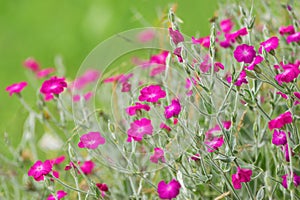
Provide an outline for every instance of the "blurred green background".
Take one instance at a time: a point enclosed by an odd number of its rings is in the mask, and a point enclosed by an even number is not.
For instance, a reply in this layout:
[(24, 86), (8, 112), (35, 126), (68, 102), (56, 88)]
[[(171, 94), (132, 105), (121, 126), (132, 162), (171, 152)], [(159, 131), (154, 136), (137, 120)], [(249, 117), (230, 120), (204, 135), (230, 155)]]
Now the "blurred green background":
[[(28, 57), (33, 57), (37, 59), (43, 68), (54, 66), (54, 58), (57, 54), (62, 56), (67, 69), (67, 77), (71, 79), (74, 78), (75, 74), (83, 60), (94, 47), (102, 41), (111, 36), (119, 32), (134, 28), (147, 26), (158, 25), (158, 17), (162, 10), (168, 10), (172, 3), (177, 3), (178, 7), (176, 13), (184, 22), (181, 27), (183, 33), (191, 36), (198, 32), (203, 36), (209, 34), (209, 24), (208, 20), (212, 17), (217, 6), (217, 0), (114, 0), (53, 0), (49, 1), (33, 0), (0, 0), (0, 22), (1, 26), (0, 30), (0, 64), (1, 68), (0, 79), (0, 127), (1, 135), (6, 131), (9, 135), (16, 136), (21, 135), (22, 125), (22, 120), (27, 115), (16, 96), (9, 97), (8, 93), (5, 90), (6, 86), (16, 82), (27, 81), (28, 77), (25, 72), (22, 62)], [(34, 98), (30, 95), (35, 95), (29, 85), (24, 91), (25, 98)], [(1, 144), (3, 141), (3, 137), (1, 137)], [(33, 107), (36, 102), (32, 102)]]

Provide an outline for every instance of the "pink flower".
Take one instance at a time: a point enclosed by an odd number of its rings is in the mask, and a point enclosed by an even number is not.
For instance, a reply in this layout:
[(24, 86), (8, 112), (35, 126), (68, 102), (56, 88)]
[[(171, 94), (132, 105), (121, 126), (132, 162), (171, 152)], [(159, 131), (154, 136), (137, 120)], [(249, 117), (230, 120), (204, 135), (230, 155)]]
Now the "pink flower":
[(60, 191), (57, 191), (56, 195), (54, 197), (52, 194), (48, 196), (47, 200), (59, 200), (66, 196), (68, 194), (64, 191), (62, 190), (58, 190)]
[(6, 87), (6, 91), (10, 93), (8, 94), (11, 96), (13, 96), (11, 95), (15, 93), (18, 94), (28, 85), (27, 82), (19, 82), (21, 83), (16, 83)]
[(131, 89), (131, 84), (127, 82), (126, 82), (122, 84), (122, 87), (121, 92), (129, 92)]
[[(290, 162), (290, 157), (295, 156), (294, 155), (294, 153), (292, 149), (292, 148), (289, 147), (287, 142), (285, 145), (281, 147), (284, 154), (284, 156), (287, 162)], [(291, 154), (291, 156), (290, 156), (289, 152), (289, 148), (290, 148)]]
[(253, 46), (250, 46), (246, 44), (242, 44), (238, 46), (237, 47), (234, 52), (234, 56), (235, 58), (238, 62), (251, 63), (256, 55), (256, 53)]
[(45, 68), (47, 69), (43, 69), (36, 72), (37, 79), (38, 78), (42, 78), (46, 77), (50, 74), (54, 72), (56, 70), (53, 68)]
[(73, 95), (73, 99), (72, 97), (73, 102), (79, 102), (81, 98), (81, 97), (78, 93), (77, 95)]
[(244, 36), (248, 34), (247, 30), (245, 27), (232, 33), (226, 34), (225, 35), (226, 40), (232, 42), (230, 43), (234, 43), (236, 40), (237, 39), (241, 37), (242, 36)]
[(300, 92), (295, 92), (293, 93), (295, 97), (297, 97), (300, 101)]
[(84, 88), (87, 84), (89, 84), (98, 80), (100, 76), (100, 72), (96, 70), (92, 69), (88, 69), (84, 74), (76, 78), (72, 84), (71, 88), (72, 87), (74, 89), (80, 89)]
[(54, 76), (47, 80), (43, 82), (43, 83), (40, 89), (40, 92), (44, 94), (44, 95), (49, 94), (58, 94), (62, 93), (67, 86), (67, 84), (65, 80), (65, 78), (58, 78)]
[(63, 155), (61, 156), (60, 156), (51, 160), (50, 161), (51, 164), (54, 165), (58, 165), (62, 163), (65, 159), (65, 156)]
[(55, 97), (51, 94), (44, 94), (44, 99), (45, 101), (49, 101), (53, 99)]
[(150, 75), (152, 77), (162, 73), (165, 71), (166, 67), (165, 65), (159, 65), (155, 67), (151, 70)]
[(206, 54), (203, 59), (203, 62), (201, 62), (199, 68), (200, 66), (200, 70), (204, 73), (208, 72), (211, 68), (211, 64), (212, 65), (210, 61), (210, 56), (207, 54)]
[(44, 162), (38, 160), (38, 162), (37, 160), (33, 166), (32, 165), (28, 172), (28, 176), (32, 176), (36, 181), (39, 181), (44, 180), (44, 176), (48, 174), (52, 171), (52, 165), (49, 159)]
[(180, 63), (184, 61), (183, 60), (181, 56), (181, 51), (182, 47), (178, 47), (174, 50), (173, 54), (174, 52), (174, 55), (176, 55), (178, 59), (178, 63), (179, 61)]
[(221, 30), (225, 33), (229, 33), (234, 25), (234, 23), (230, 20), (232, 19), (225, 19), (220, 22), (220, 26)]
[(23, 63), (24, 67), (28, 68), (29, 69), (34, 72), (40, 71), (39, 70), (40, 67), (38, 62), (33, 58), (27, 58)]
[(293, 25), (289, 25), (289, 26), (284, 27), (286, 26), (281, 26), (279, 29), (280, 36), (281, 35), (286, 35), (284, 34), (290, 35), (295, 33), (295, 29), (294, 29)]
[(179, 43), (184, 41), (184, 38), (182, 34), (177, 30), (174, 31), (172, 28), (169, 28), (169, 33), (172, 39), (172, 40), (176, 46), (178, 43)]
[(93, 95), (94, 94), (90, 91), (91, 92), (87, 92), (86, 94), (84, 94), (83, 98), (84, 96), (85, 101), (89, 101)]
[(292, 115), (290, 111), (288, 111), (284, 113), (279, 115), (279, 116), (275, 118), (268, 122), (268, 126), (271, 131), (276, 128), (279, 129), (281, 128), (286, 124), (292, 123), (293, 119), (292, 120)]
[(149, 85), (151, 86), (144, 87), (140, 92), (139, 101), (145, 101), (153, 103), (159, 102), (157, 101), (161, 98), (164, 98), (166, 96), (166, 92), (164, 90), (163, 91), (159, 85)]
[(283, 73), (276, 75), (275, 78), (277, 80), (278, 84), (282, 85), (282, 82), (288, 83), (293, 81), (293, 80), (297, 78), (300, 73), (300, 71), (298, 67), (299, 66), (289, 64), (284, 66), (285, 68), (283, 72)]
[(116, 82), (121, 78), (122, 74), (118, 74), (120, 75), (115, 75), (107, 78), (103, 80), (103, 83), (111, 83)]
[(154, 30), (150, 29), (147, 29), (139, 33), (137, 37), (140, 42), (142, 43), (146, 43), (154, 39), (155, 35), (155, 34)]
[(249, 66), (245, 67), (247, 70), (254, 70), (255, 66), (261, 63), (264, 59), (262, 56), (258, 55), (257, 57), (256, 55), (253, 61)]
[(164, 151), (163, 149), (159, 148), (154, 148), (154, 154), (150, 157), (150, 161), (154, 163), (158, 163), (158, 161), (161, 161), (163, 163), (165, 162)]
[(165, 111), (164, 114), (167, 120), (168, 119), (172, 117), (175, 116), (175, 117), (178, 116), (181, 111), (181, 107), (180, 103), (178, 99), (173, 99), (171, 105), (165, 107)]
[(103, 198), (105, 196), (105, 192), (107, 192), (109, 190), (107, 185), (104, 183), (96, 183), (97, 188), (101, 191), (101, 194)]
[(143, 118), (139, 120), (135, 120), (132, 124), (131, 122), (130, 127), (127, 132), (128, 136), (128, 137), (127, 141), (130, 142), (132, 141), (132, 139), (136, 141), (140, 141), (142, 140), (144, 135), (152, 135), (153, 131), (153, 127), (150, 120), (146, 118)]
[(246, 78), (246, 71), (244, 70), (242, 70), (238, 78), (234, 84), (234, 85), (239, 86), (240, 86), (244, 83), (245, 84), (249, 83), (248, 82)]
[(209, 152), (213, 152), (223, 145), (224, 141), (223, 136), (218, 136), (220, 137), (214, 137), (211, 139), (205, 139), (204, 143), (207, 147), (207, 151)]
[(276, 92), (276, 94), (279, 94), (282, 98), (287, 99), (288, 99), (288, 96), (285, 94), (279, 91), (280, 92)]
[(171, 131), (171, 128), (164, 123), (161, 123), (160, 126), (161, 129), (165, 129), (167, 132)]
[(277, 146), (281, 145), (285, 145), (287, 142), (286, 133), (284, 131), (275, 129), (273, 135), (272, 139), (272, 143)]
[(260, 44), (259, 52), (261, 55), (262, 51), (262, 47), (264, 47), (264, 49), (268, 52), (275, 50), (278, 47), (279, 41), (278, 37), (274, 36), (261, 43)]
[(161, 53), (151, 56), (151, 57), (149, 62), (151, 66), (151, 64), (156, 64), (165, 65), (166, 63), (166, 59), (169, 53), (168, 51), (162, 51)]
[(232, 46), (229, 40), (227, 39), (224, 40), (219, 42), (220, 46), (224, 48), (228, 48)]
[(237, 169), (237, 173), (232, 175), (232, 181), (234, 188), (238, 190), (239, 188), (240, 190), (242, 186), (241, 183), (244, 182), (250, 182), (252, 174), (252, 170), (250, 169), (242, 169), (238, 167)]
[(224, 65), (220, 62), (215, 62), (214, 65), (214, 71), (217, 72), (221, 69), (224, 70)]
[(297, 33), (292, 34), (286, 37), (288, 38), (286, 39), (287, 41), (287, 43), (295, 42), (299, 42), (300, 40), (300, 32), (295, 32)]
[(198, 39), (197, 39), (193, 37), (192, 38), (192, 43), (195, 44), (199, 44), (204, 47), (207, 48), (209, 48), (210, 44), (210, 36), (205, 36), (207, 37), (202, 37)]
[(136, 115), (136, 112), (139, 111), (143, 110), (148, 111), (150, 110), (150, 106), (146, 104), (142, 104), (137, 102), (134, 106), (130, 106), (126, 108), (126, 112), (129, 113), (127, 114), (131, 116)]
[[(293, 176), (293, 182), (295, 187), (298, 187), (300, 184), (300, 176), (298, 176), (294, 171)], [(282, 183), (283, 187), (287, 189), (288, 188), (287, 181), (288, 174), (286, 174), (282, 176), (282, 180), (283, 178)]]
[(195, 161), (199, 161), (201, 156), (200, 155), (198, 152), (197, 154), (196, 154), (192, 156), (191, 155), (191, 159)]
[(99, 132), (90, 132), (86, 134), (85, 134), (80, 137), (80, 142), (78, 143), (78, 147), (81, 148), (95, 149), (98, 148), (99, 145), (105, 144), (106, 141), (105, 138), (103, 138)]
[(93, 161), (89, 160), (87, 161), (85, 161), (80, 167), (81, 171), (85, 174), (87, 175), (92, 173), (93, 168), (94, 170), (95, 165)]
[(163, 180), (159, 182), (157, 190), (158, 193), (160, 198), (163, 199), (171, 199), (176, 198), (180, 191), (181, 186), (179, 182), (177, 180), (173, 179), (168, 183), (167, 183), (164, 181)]

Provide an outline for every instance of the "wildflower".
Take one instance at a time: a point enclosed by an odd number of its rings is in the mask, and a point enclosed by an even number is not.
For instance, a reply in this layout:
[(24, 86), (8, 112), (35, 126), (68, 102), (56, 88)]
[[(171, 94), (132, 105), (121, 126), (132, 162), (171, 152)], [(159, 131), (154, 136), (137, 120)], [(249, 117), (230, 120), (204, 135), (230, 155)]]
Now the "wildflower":
[(212, 65), (210, 61), (210, 56), (207, 54), (206, 54), (203, 59), (204, 60), (200, 63), (200, 67), (199, 65), (201, 71), (204, 73), (208, 72), (211, 68), (211, 64)]
[(300, 32), (295, 32), (297, 33), (292, 34), (288, 36), (287, 35), (286, 41), (287, 39), (287, 43), (295, 42), (299, 42), (300, 40)]
[(298, 67), (298, 66), (290, 64), (284, 66), (284, 71), (280, 74), (276, 75), (275, 78), (277, 80), (278, 84), (282, 85), (282, 82), (288, 83), (293, 81), (293, 80), (297, 78), (300, 73), (300, 71)]
[(136, 115), (136, 112), (139, 111), (143, 110), (148, 111), (150, 110), (150, 106), (146, 104), (142, 104), (138, 102), (135, 104), (135, 105), (127, 107), (126, 110), (127, 113), (129, 113), (127, 114), (131, 116)]
[(284, 34), (290, 35), (295, 33), (295, 29), (294, 29), (293, 25), (288, 25), (290, 26), (281, 26), (279, 29), (280, 36), (281, 35), (286, 35)]
[(274, 50), (278, 47), (279, 41), (278, 37), (274, 36), (275, 37), (272, 37), (261, 43), (260, 44), (259, 52), (261, 55), (262, 51), (262, 47), (268, 52), (270, 52)]
[(178, 62), (181, 62), (179, 63), (183, 62), (183, 60), (181, 56), (181, 53), (182, 47), (178, 47), (174, 50), (173, 54), (177, 56), (178, 60)]
[(90, 91), (91, 92), (86, 92), (88, 93), (84, 94), (83, 98), (84, 96), (85, 101), (89, 101), (90, 99), (93, 95), (94, 94)]
[(40, 67), (38, 62), (33, 58), (27, 58), (23, 63), (24, 67), (28, 68), (29, 69), (34, 72), (35, 72), (39, 71)]
[(224, 70), (224, 65), (220, 62), (215, 62), (214, 65), (214, 71), (217, 72), (221, 69)]
[(227, 39), (224, 40), (219, 42), (220, 46), (224, 48), (228, 48), (232, 46), (230, 41)]
[(223, 145), (224, 141), (223, 136), (218, 136), (220, 137), (213, 137), (210, 139), (205, 139), (204, 143), (207, 147), (207, 151), (209, 152), (213, 152)]
[(60, 156), (51, 160), (50, 161), (52, 165), (58, 165), (62, 163), (65, 159), (65, 156), (63, 155), (61, 156)]
[(165, 107), (165, 111), (164, 116), (165, 114), (166, 119), (168, 119), (174, 116), (178, 116), (181, 111), (181, 107), (180, 103), (178, 99), (173, 99), (171, 105)]
[(179, 182), (177, 180), (173, 179), (168, 183), (167, 183), (164, 181), (163, 180), (159, 182), (157, 190), (158, 193), (160, 198), (165, 199), (171, 199), (176, 198), (180, 191), (181, 186)]
[(300, 92), (295, 92), (293, 93), (295, 97), (297, 97), (300, 101)]
[(272, 139), (272, 143), (277, 146), (281, 145), (285, 145), (287, 142), (286, 133), (284, 131), (275, 129), (273, 135)]
[(81, 96), (77, 94), (78, 95), (73, 95), (73, 99), (72, 97), (73, 102), (79, 102), (81, 98)]
[(165, 71), (166, 67), (165, 65), (160, 65), (155, 67), (151, 70), (150, 75), (151, 77), (155, 76)]
[(293, 119), (292, 120), (292, 115), (290, 111), (288, 111), (284, 113), (279, 115), (279, 116), (275, 118), (268, 122), (268, 126), (271, 131), (274, 129), (278, 128), (279, 129), (281, 128), (286, 124), (292, 123)]
[(198, 39), (197, 39), (193, 37), (192, 38), (192, 43), (195, 44), (199, 44), (204, 47), (207, 48), (211, 47), (210, 46), (210, 36), (205, 36), (207, 37), (202, 37)]
[(246, 44), (242, 44), (238, 46), (237, 47), (234, 52), (234, 56), (235, 58), (238, 62), (251, 63), (256, 55), (256, 53), (253, 46), (250, 46)]
[(191, 159), (195, 161), (199, 161), (200, 159), (200, 154), (198, 153), (196, 154), (192, 156), (191, 155)]
[(160, 128), (166, 130), (167, 132), (171, 131), (171, 128), (164, 123), (161, 123), (160, 126)]
[(242, 169), (238, 167), (237, 169), (237, 173), (232, 175), (232, 182), (235, 189), (241, 189), (242, 185), (240, 184), (243, 182), (250, 182), (252, 174), (252, 170), (250, 169)]
[(95, 149), (98, 148), (99, 145), (105, 144), (106, 141), (105, 138), (103, 138), (99, 132), (90, 132), (86, 134), (85, 134), (80, 137), (80, 142), (78, 143), (78, 147), (81, 148)]
[(116, 82), (121, 78), (122, 74), (118, 75), (115, 75), (107, 78), (103, 80), (103, 83), (109, 83)]
[[(249, 83), (248, 82), (246, 78), (246, 71), (244, 70), (242, 70), (238, 78), (234, 84), (234, 85), (239, 86), (240, 86), (244, 83), (245, 84)], [(231, 78), (230, 79), (229, 77), (228, 82), (231, 83)]]
[(17, 93), (15, 94), (20, 94), (21, 91), (28, 85), (27, 82), (19, 82), (21, 83), (16, 83), (11, 85), (7, 87), (6, 86), (6, 91), (9, 92), (9, 95), (12, 96), (12, 94)]
[(241, 38), (241, 36), (244, 36), (248, 34), (247, 30), (244, 26), (244, 28), (242, 28), (232, 33), (225, 34), (225, 36), (226, 40), (232, 43), (234, 43), (236, 40)]
[(100, 76), (100, 72), (96, 70), (92, 69), (87, 69), (84, 74), (80, 76), (75, 79), (71, 86), (74, 89), (78, 89), (78, 90), (83, 88), (87, 85), (98, 80)]
[(57, 191), (56, 195), (54, 197), (51, 193), (48, 197), (47, 200), (59, 200), (66, 196), (67, 194), (68, 193), (62, 190), (58, 190), (60, 191)]
[(254, 70), (255, 66), (261, 63), (264, 59), (262, 56), (258, 55), (257, 57), (256, 55), (253, 61), (250, 65), (245, 67), (247, 70)]
[(131, 89), (131, 84), (127, 82), (126, 82), (122, 84), (122, 87), (121, 92), (129, 92)]
[(37, 79), (38, 78), (42, 78), (46, 77), (50, 74), (54, 72), (56, 70), (53, 68), (45, 68), (47, 69), (43, 69), (36, 72)]
[(177, 30), (174, 31), (172, 28), (169, 28), (169, 33), (172, 39), (172, 40), (176, 46), (178, 43), (179, 43), (184, 41), (184, 38), (182, 34)]
[(147, 29), (139, 33), (137, 37), (139, 41), (139, 42), (144, 43), (146, 43), (154, 39), (155, 38), (155, 34), (154, 30), (150, 29)]
[(153, 127), (150, 120), (146, 118), (143, 118), (139, 120), (135, 120), (132, 124), (131, 122), (130, 127), (127, 132), (128, 136), (128, 140), (126, 141), (131, 142), (132, 140), (132, 139), (136, 141), (140, 141), (142, 140), (144, 135), (152, 135), (153, 131)]
[(92, 173), (93, 168), (94, 170), (95, 164), (93, 161), (89, 160), (87, 161), (85, 161), (80, 167), (81, 171), (85, 174), (87, 175)]
[(145, 87), (140, 91), (140, 95), (138, 99), (141, 101), (145, 101), (153, 103), (156, 103), (160, 98), (164, 98), (166, 96), (166, 92), (164, 90), (163, 91), (159, 85), (152, 85)]
[(33, 166), (32, 165), (28, 172), (28, 176), (32, 176), (36, 181), (39, 181), (44, 180), (44, 176), (48, 174), (52, 171), (52, 165), (49, 159), (44, 162), (38, 160), (38, 162), (37, 160)]
[(166, 63), (166, 59), (169, 53), (168, 51), (162, 51), (162, 52), (158, 54), (152, 55), (149, 61), (149, 64), (152, 65), (152, 64), (165, 65)]
[(48, 94), (57, 94), (57, 95), (63, 92), (65, 87), (67, 87), (67, 82), (66, 84), (65, 78), (59, 78), (54, 76), (47, 80), (43, 83), (40, 89), (40, 92), (45, 95)]
[(220, 26), (221, 30), (225, 33), (229, 33), (234, 25), (234, 23), (230, 20), (232, 19), (225, 19), (220, 22)]
[(150, 161), (154, 163), (158, 163), (158, 161), (160, 161), (164, 163), (165, 162), (164, 151), (163, 149), (159, 148), (154, 148), (154, 154), (150, 157)]
[(285, 94), (279, 91), (280, 92), (276, 92), (276, 94), (280, 95), (282, 98), (287, 99), (288, 99), (288, 96)]
[[(294, 156), (294, 152), (293, 151), (288, 145), (288, 143), (285, 144), (285, 145), (281, 147), (284, 154), (284, 156), (287, 162), (290, 162), (290, 157)], [(290, 148), (291, 154), (290, 156), (289, 152), (289, 148)]]
[(104, 183), (96, 183), (97, 188), (101, 191), (101, 196), (104, 197), (105, 196), (105, 192), (109, 192), (107, 191), (109, 190), (107, 185)]
[[(293, 182), (295, 187), (298, 187), (300, 184), (300, 176), (298, 176), (294, 171), (293, 176)], [(283, 187), (287, 189), (288, 188), (287, 181), (287, 177), (290, 175), (286, 174), (282, 176), (282, 180), (283, 178), (282, 183)]]

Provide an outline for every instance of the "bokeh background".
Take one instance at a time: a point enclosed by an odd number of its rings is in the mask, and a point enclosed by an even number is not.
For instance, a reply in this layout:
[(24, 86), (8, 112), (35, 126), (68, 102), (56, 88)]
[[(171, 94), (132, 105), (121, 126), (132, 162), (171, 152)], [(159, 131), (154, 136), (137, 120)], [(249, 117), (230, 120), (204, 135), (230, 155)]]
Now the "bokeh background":
[[(22, 122), (27, 114), (19, 102), (16, 96), (9, 97), (8, 93), (5, 90), (6, 86), (16, 82), (27, 81), (28, 77), (22, 63), (27, 57), (34, 57), (40, 63), (43, 68), (54, 66), (54, 59), (56, 55), (61, 55), (66, 67), (66, 74), (69, 79), (73, 79), (80, 65), (89, 52), (102, 41), (111, 36), (119, 32), (134, 28), (149, 26), (158, 26), (161, 13), (168, 10), (174, 3), (177, 4), (177, 8), (176, 13), (184, 22), (181, 27), (183, 33), (191, 36), (197, 33), (203, 36), (209, 34), (209, 19), (213, 16), (217, 6), (217, 0), (115, 0), (53, 0), (49, 1), (33, 0), (0, 0), (0, 64), (1, 68), (0, 79), (0, 127), (1, 135), (6, 132), (13, 137), (21, 134), (23, 124)], [(33, 88), (30, 86), (22, 92), (27, 100), (34, 99), (35, 94)], [(1, 137), (1, 146), (3, 141), (3, 137)], [(36, 106), (34, 101), (31, 105)]]

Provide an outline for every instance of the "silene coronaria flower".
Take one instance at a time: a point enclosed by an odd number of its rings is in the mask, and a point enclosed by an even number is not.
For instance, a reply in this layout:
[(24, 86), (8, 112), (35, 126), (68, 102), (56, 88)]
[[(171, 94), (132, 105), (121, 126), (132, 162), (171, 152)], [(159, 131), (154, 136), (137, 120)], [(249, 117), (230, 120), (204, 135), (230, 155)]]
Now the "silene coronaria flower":
[(127, 107), (126, 110), (127, 114), (131, 116), (135, 115), (142, 110), (148, 111), (150, 110), (150, 106), (147, 104), (142, 104), (138, 102), (135, 105)]
[(44, 81), (40, 89), (40, 92), (45, 95), (49, 95), (49, 94), (53, 95), (54, 94), (58, 95), (58, 94), (62, 93), (67, 86), (67, 84), (65, 80), (65, 78), (59, 78), (55, 76), (49, 79)]
[(239, 188), (240, 190), (242, 186), (241, 184), (242, 182), (246, 183), (244, 182), (250, 182), (252, 174), (252, 170), (250, 169), (243, 169), (238, 167), (237, 169), (237, 173), (232, 175), (232, 181), (234, 188), (238, 190)]
[(81, 148), (94, 149), (98, 148), (99, 145), (105, 144), (106, 141), (104, 137), (101, 136), (100, 132), (90, 132), (86, 134), (85, 134), (80, 137), (80, 142), (78, 143), (78, 147)]
[(172, 117), (177, 117), (181, 111), (181, 107), (180, 103), (178, 99), (173, 99), (171, 104), (170, 105), (165, 107), (165, 111), (164, 114), (167, 120), (168, 119)]
[[(298, 176), (294, 171), (293, 173), (293, 182), (295, 187), (298, 187), (300, 184), (300, 176)], [(291, 176), (287, 174), (286, 174), (282, 176), (282, 183), (283, 187), (287, 189), (288, 188), (287, 181), (288, 176)]]
[(158, 100), (165, 97), (166, 96), (166, 92), (160, 88), (162, 87), (158, 85), (149, 85), (151, 86), (144, 87), (140, 92), (139, 101), (146, 101), (151, 103), (155, 103), (159, 101)]
[(179, 182), (177, 180), (173, 179), (168, 183), (167, 183), (163, 180), (159, 182), (157, 189), (158, 194), (161, 199), (171, 199), (176, 198), (180, 191), (181, 186)]
[(184, 41), (184, 37), (183, 36), (179, 31), (180, 30), (174, 30), (171, 28), (169, 28), (169, 33), (172, 39), (172, 40), (176, 46), (178, 43), (179, 43)]
[(288, 111), (284, 113), (279, 115), (279, 116), (269, 121), (268, 124), (269, 129), (272, 131), (272, 130), (277, 128), (278, 129), (282, 128), (284, 125), (292, 123), (293, 119), (292, 118), (292, 113), (289, 111)]
[(139, 120), (135, 120), (132, 124), (131, 122), (130, 127), (127, 132), (128, 136), (127, 142), (132, 142), (132, 139), (136, 141), (140, 141), (142, 140), (144, 135), (152, 135), (153, 131), (153, 127), (150, 120), (146, 118), (143, 118)]
[(47, 197), (47, 200), (59, 200), (66, 196), (67, 194), (68, 193), (62, 190), (58, 190), (60, 191), (57, 191), (55, 196), (51, 194)]
[(238, 46), (237, 46), (234, 52), (234, 57), (238, 62), (242, 62), (250, 64), (252, 62), (256, 55), (256, 51), (255, 51), (253, 46), (250, 46), (246, 44), (242, 44)]
[(21, 83), (16, 83), (6, 87), (6, 91), (9, 92), (10, 97), (11, 96), (15, 93), (16, 94), (20, 94), (21, 92), (28, 84), (27, 82), (19, 82)]
[(284, 131), (275, 129), (273, 135), (272, 139), (272, 143), (277, 146), (282, 145), (288, 144), (287, 143), (286, 133)]
[(52, 171), (52, 165), (49, 159), (44, 162), (43, 162), (39, 160), (35, 162), (33, 166), (32, 165), (28, 172), (28, 176), (32, 176), (36, 181), (39, 181), (44, 180), (44, 176), (48, 174)]
[(274, 50), (278, 47), (279, 41), (278, 37), (274, 36), (275, 37), (272, 37), (261, 43), (260, 44), (259, 52), (261, 55), (262, 51), (262, 48), (264, 48), (266, 52), (270, 52)]
[(154, 154), (150, 157), (150, 161), (154, 163), (158, 163), (158, 161), (160, 161), (164, 163), (165, 162), (164, 151), (163, 149), (156, 147), (158, 148), (154, 148)]

